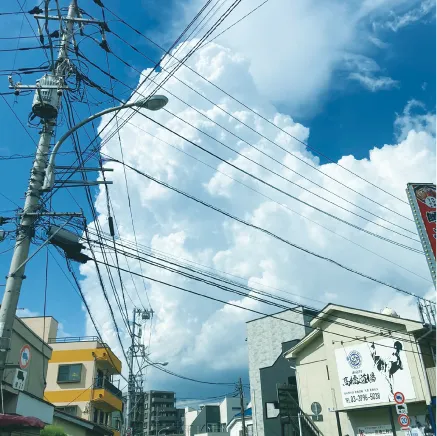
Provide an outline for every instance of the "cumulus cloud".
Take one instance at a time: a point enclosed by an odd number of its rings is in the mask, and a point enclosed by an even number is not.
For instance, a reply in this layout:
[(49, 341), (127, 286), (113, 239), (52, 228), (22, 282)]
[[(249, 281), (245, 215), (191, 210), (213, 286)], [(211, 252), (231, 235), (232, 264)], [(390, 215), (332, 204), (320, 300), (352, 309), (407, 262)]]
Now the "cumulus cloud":
[[(181, 68), (176, 75), (271, 141), (266, 140), (171, 78), (160, 93), (172, 92), (244, 140), (239, 140), (176, 99), (170, 99), (168, 110), (248, 157), (273, 170), (283, 178), (263, 169), (162, 110), (149, 116), (233, 164), (302, 200), (374, 233), (420, 249), (420, 243), (379, 227), (374, 223), (383, 224), (417, 240), (405, 194), (406, 182), (425, 182), (435, 179), (435, 124), (419, 122), (411, 111), (400, 115), (396, 128), (401, 132), (394, 143), (374, 147), (364, 160), (345, 155), (338, 163), (389, 192), (400, 199), (387, 195), (333, 163), (323, 164), (300, 143), (259, 118), (185, 68)], [(137, 239), (150, 252), (195, 266), (226, 272), (229, 278), (242, 277), (241, 282), (297, 303), (320, 306), (330, 301), (364, 308), (379, 309), (397, 299), (400, 315), (406, 314), (415, 303), (390, 290), (231, 220), (218, 213), (127, 170), (130, 195)], [(142, 171), (283, 237), (304, 248), (336, 260), (350, 267), (421, 295), (430, 287), (429, 273), (423, 256), (390, 244), (344, 224), (274, 190), (205, 153), (136, 113), (120, 134), (126, 162)], [(280, 309), (197, 282), (163, 269), (120, 256), (121, 266), (173, 285), (254, 310), (249, 312), (149, 280), (122, 274), (129, 315), (133, 306), (150, 303), (155, 312), (151, 336), (151, 358), (156, 361), (169, 361), (169, 369), (196, 378), (218, 381), (232, 381), (247, 368), (245, 322), (263, 313), (271, 313)], [(253, 64), (245, 57), (218, 44), (211, 44), (191, 57), (190, 63), (197, 70), (300, 140), (306, 140), (311, 134), (307, 128), (276, 109), (257, 87)], [(85, 295), (107, 342), (121, 355), (116, 333), (92, 263), (88, 262), (81, 270)], [(110, 193), (121, 238), (134, 241), (122, 166), (110, 161), (112, 168)], [(189, 387), (176, 385), (174, 379), (155, 370), (146, 387), (179, 389), (185, 393)], [(101, 190), (95, 202), (102, 227), (108, 231), (105, 193)], [(104, 147), (104, 154), (120, 159), (120, 144), (114, 137)], [(321, 189), (326, 188), (380, 217), (373, 216)], [(322, 198), (338, 203), (368, 218), (370, 222), (342, 210)], [(109, 283), (105, 280), (111, 307), (117, 308)], [(149, 345), (149, 322), (144, 330), (144, 343)], [(251, 144), (275, 158), (281, 165), (254, 149)], [(124, 327), (120, 333), (123, 344), (129, 344)], [(123, 326), (121, 314), (114, 309), (118, 325)], [(320, 186), (312, 184), (298, 175), (303, 174)], [(93, 334), (93, 326), (88, 321), (87, 334)], [(371, 202), (348, 187), (379, 203)], [(273, 144), (281, 145), (288, 153)]]
[[(269, 101), (285, 104), (292, 114), (308, 116), (321, 109), (328, 90), (335, 84), (336, 73), (344, 69), (345, 54), (369, 57), (374, 51), (375, 45), (384, 49), (388, 47), (381, 39), (390, 27), (387, 22), (393, 27), (406, 26), (414, 22), (413, 15), (418, 20), (427, 16), (418, 12), (428, 10), (427, 2), (422, 3), (418, 0), (354, 0), (350, 1), (330, 0), (326, 1), (314, 0), (298, 0), (291, 2), (287, 0), (276, 0), (266, 4), (218, 38), (219, 43), (239, 53), (243, 53), (248, 60), (250, 74), (260, 93)], [(250, 2), (241, 2), (231, 15), (211, 37), (216, 35), (230, 24), (247, 14), (255, 6)], [(186, 2), (186, 21), (187, 23), (204, 4), (198, 0)], [(378, 77), (370, 77), (367, 82), (373, 78), (377, 81)], [(383, 90), (388, 86), (386, 79)], [(380, 83), (387, 78), (382, 77)], [(357, 70), (351, 72), (361, 73)]]

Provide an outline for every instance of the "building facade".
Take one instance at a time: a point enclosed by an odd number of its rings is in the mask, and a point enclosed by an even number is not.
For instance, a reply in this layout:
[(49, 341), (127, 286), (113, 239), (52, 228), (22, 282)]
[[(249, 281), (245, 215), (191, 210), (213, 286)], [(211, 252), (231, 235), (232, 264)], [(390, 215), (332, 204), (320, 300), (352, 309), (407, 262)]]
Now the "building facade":
[[(297, 307), (292, 309), (275, 314), (275, 317), (267, 316), (247, 322), (247, 333), (249, 368), (249, 374), (254, 433), (258, 436), (269, 436), (273, 434), (281, 434), (281, 424), (279, 416), (267, 416), (267, 411), (270, 403), (277, 401), (276, 389), (278, 384), (288, 383), (290, 377), (294, 377), (294, 371), (287, 362), (281, 359), (283, 343), (292, 343), (301, 339), (310, 331), (309, 324), (316, 312)], [(267, 369), (276, 366), (271, 370)]]
[(176, 402), (175, 393), (170, 391), (156, 391), (152, 390), (144, 393), (144, 415), (143, 422), (144, 436), (155, 435), (159, 434), (162, 435), (177, 434), (181, 431), (180, 424), (180, 414), (176, 407)]
[[(226, 427), (226, 431), (228, 432), (229, 436), (243, 436), (243, 423), (242, 416), (241, 412), (233, 417)], [(252, 412), (251, 406), (244, 410), (244, 414), (246, 431), (246, 436), (256, 436), (253, 431)]]
[(401, 392), (405, 399), (413, 433), (419, 435), (435, 434), (435, 327), (399, 317), (393, 311), (385, 310), (382, 314), (330, 304), (311, 322), (312, 332), (287, 352), (285, 358), (295, 359), (299, 403), (302, 410), (314, 419), (314, 423), (323, 435), (350, 435), (403, 434), (397, 419), (394, 398), (395, 392)]
[[(44, 387), (47, 370), (48, 362), (52, 355), (52, 349), (28, 324), (27, 319), (15, 317), (11, 339), (7, 343), (0, 341), (0, 346), (9, 349), (6, 366), (2, 382), (2, 400), (5, 414), (18, 415), (38, 418), (46, 424), (52, 424), (54, 407), (44, 397)], [(34, 433), (39, 435), (39, 429), (35, 429)], [(30, 428), (28, 434), (33, 434)]]
[[(96, 337), (57, 338), (55, 336), (47, 338), (53, 351), (48, 364), (46, 383), (45, 399), (53, 404), (57, 410), (105, 427), (113, 431), (115, 435), (120, 435), (121, 420), (113, 422), (113, 416), (120, 416), (123, 407), (121, 390), (113, 383), (113, 378), (121, 373), (121, 363), (107, 345), (103, 343)], [(57, 325), (50, 325), (54, 321), (46, 318), (44, 335), (52, 335), (57, 329)], [(38, 321), (44, 324), (43, 318), (38, 319), (34, 318), (31, 322), (37, 330)]]
[[(222, 433), (226, 433), (228, 424), (232, 421), (236, 414), (241, 413), (241, 405), (239, 397), (226, 397), (218, 404), (210, 404), (200, 406), (200, 409), (185, 407), (185, 436), (192, 436), (205, 434)], [(245, 399), (243, 403), (246, 408), (248, 402)]]

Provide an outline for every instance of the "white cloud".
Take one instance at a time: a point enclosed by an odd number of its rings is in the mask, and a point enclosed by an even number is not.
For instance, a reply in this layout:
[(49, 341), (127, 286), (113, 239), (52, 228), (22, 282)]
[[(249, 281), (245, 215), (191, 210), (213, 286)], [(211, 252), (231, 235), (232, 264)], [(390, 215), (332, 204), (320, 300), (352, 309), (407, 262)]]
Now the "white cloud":
[[(257, 182), (202, 152), (137, 114), (121, 133), (126, 161), (139, 169), (304, 247), (387, 282), (420, 294), (429, 286), (429, 274), (425, 260), (421, 256), (386, 243), (342, 224)], [(315, 300), (335, 299), (345, 305), (379, 309), (399, 297), (391, 291), (226, 218), (219, 214), (173, 192), (159, 188), (152, 182), (127, 170), (137, 236), (140, 243), (176, 257), (247, 278), (247, 283), (284, 298), (313, 305)], [(138, 293), (146, 303), (144, 284), (155, 312), (151, 348), (153, 361), (170, 361), (168, 369), (199, 379), (233, 381), (247, 364), (245, 321), (259, 315), (190, 294), (149, 280), (133, 279), (123, 273), (124, 286), (135, 304), (140, 306)], [(176, 74), (231, 113), (326, 174), (315, 171), (258, 136), (188, 90), (173, 78), (164, 87), (188, 101), (222, 125), (298, 172), (302, 173), (324, 187), (394, 223), (415, 232), (414, 223), (371, 202), (333, 181), (329, 176), (402, 215), (412, 216), (408, 205), (378, 190), (334, 164), (320, 164), (318, 159), (302, 146), (210, 86), (184, 67)], [(395, 127), (401, 131), (395, 143), (372, 149), (367, 159), (358, 160), (351, 156), (344, 156), (338, 163), (405, 200), (405, 185), (411, 181), (435, 180), (435, 126), (418, 120), (408, 107)], [(191, 64), (224, 88), (240, 96), (258, 111), (304, 141), (311, 134), (306, 128), (278, 110), (254, 86), (252, 65), (244, 57), (218, 45), (212, 44), (192, 57)], [(245, 160), (161, 110), (150, 116), (224, 158), (297, 197), (368, 230), (418, 248), (420, 244), (397, 235), (351, 215)], [(173, 98), (168, 105), (168, 109), (248, 156), (316, 193), (364, 215), (369, 215), (318, 188), (236, 139)], [(142, 267), (145, 274), (163, 281), (258, 311), (270, 313), (281, 309), (199, 283), (144, 263)], [(106, 341), (121, 355), (117, 339), (105, 300), (100, 290), (94, 265), (90, 262), (81, 268), (84, 292)], [(110, 191), (121, 236), (132, 241), (133, 237), (122, 168), (112, 163), (114, 169)], [(175, 380), (154, 370), (152, 388), (175, 388)], [(103, 228), (107, 230), (105, 196), (101, 190), (96, 202)], [(103, 149), (106, 154), (119, 158), (119, 145), (114, 137)], [(123, 323), (109, 284), (105, 279), (111, 305), (121, 328)], [(270, 198), (263, 197), (222, 174), (230, 175)], [(399, 314), (409, 313), (412, 302), (405, 299), (405, 306), (399, 304)], [(172, 144), (173, 148), (147, 135), (133, 124)], [(209, 164), (212, 169), (180, 152), (177, 148)], [(129, 266), (133, 271), (140, 272), (138, 263), (130, 259)], [(415, 275), (389, 262), (390, 261), (414, 271)], [(122, 330), (120, 338), (128, 344), (128, 336)], [(344, 239), (349, 239), (377, 254), (372, 253)], [(129, 315), (133, 305), (126, 297)], [(87, 334), (93, 334), (92, 325), (88, 323)], [(368, 216), (379, 223), (392, 226), (374, 217)], [(120, 257), (121, 266), (126, 267), (126, 261)], [(145, 343), (149, 335), (146, 327)]]
[(415, 7), (409, 9), (403, 13), (398, 14), (392, 11), (391, 17), (385, 24), (385, 26), (395, 32), (409, 25), (413, 24), (426, 18), (428, 18), (431, 20), (435, 20), (435, 0), (426, 0), (421, 2)]
[[(328, 90), (333, 84), (335, 73), (344, 69), (344, 56), (349, 53), (367, 57), (372, 55), (376, 46), (386, 48), (380, 37), (387, 28), (387, 20), (393, 21), (396, 17), (411, 14), (419, 19), (419, 12), (412, 12), (424, 8), (419, 0), (369, 0), (365, 1), (315, 0), (298, 0), (291, 2), (287, 0), (275, 0), (268, 3), (218, 38), (218, 42), (238, 53), (242, 53), (248, 59), (251, 76), (260, 94), (270, 101), (286, 104), (291, 113), (297, 115), (309, 115), (321, 109)], [(254, 6), (252, 2), (242, 2), (232, 13), (212, 36), (216, 35), (222, 30), (249, 12)], [(188, 22), (203, 5), (201, 0), (186, 2), (186, 14), (184, 23)], [(403, 18), (403, 26), (412, 23), (412, 19)], [(240, 94), (237, 89), (237, 95), (244, 95), (244, 87)]]
[(16, 312), (16, 316), (20, 317), (35, 317), (42, 316), (37, 312), (33, 311), (27, 308), (18, 308)]
[(349, 77), (350, 79), (355, 80), (361, 83), (364, 87), (373, 92), (384, 90), (388, 90), (394, 88), (399, 87), (399, 83), (398, 81), (386, 76), (374, 77), (366, 75), (359, 73), (351, 73)]

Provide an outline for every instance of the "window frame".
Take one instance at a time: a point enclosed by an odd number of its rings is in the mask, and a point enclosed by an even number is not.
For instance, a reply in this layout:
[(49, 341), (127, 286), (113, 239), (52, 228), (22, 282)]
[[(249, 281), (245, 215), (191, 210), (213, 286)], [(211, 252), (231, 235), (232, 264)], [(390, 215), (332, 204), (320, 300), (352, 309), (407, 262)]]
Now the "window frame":
[[(61, 364), (58, 366), (57, 383), (80, 383), (82, 379), (82, 374), (83, 364), (81, 363), (74, 363), (72, 364)], [(69, 367), (70, 368), (75, 366), (79, 366), (80, 368), (79, 375), (79, 379), (77, 380), (60, 380), (59, 377), (61, 368)], [(70, 374), (69, 372), (69, 376), (70, 378)]]

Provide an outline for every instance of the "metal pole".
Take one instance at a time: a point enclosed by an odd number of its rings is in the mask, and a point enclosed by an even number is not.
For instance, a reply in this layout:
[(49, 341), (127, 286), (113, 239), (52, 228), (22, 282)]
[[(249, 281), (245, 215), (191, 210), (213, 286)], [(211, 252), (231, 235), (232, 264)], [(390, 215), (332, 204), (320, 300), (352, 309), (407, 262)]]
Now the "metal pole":
[[(46, 162), (55, 125), (56, 119), (45, 120), (40, 136), (28, 186), (22, 218), (17, 233), (15, 245), (0, 311), (0, 382), (2, 381), (12, 334), (14, 320), (22, 284), (25, 277), (25, 262), (28, 256), (35, 223), (37, 216), (24, 214), (38, 212), (41, 194), (41, 188), (43, 184), (46, 166)], [(72, 0), (68, 12), (68, 21), (62, 39), (55, 70), (55, 75), (63, 81), (67, 66), (65, 61), (68, 57), (68, 47), (73, 33), (74, 19), (76, 15), (76, 0)]]
[(336, 419), (337, 424), (338, 436), (342, 436), (341, 422), (340, 419), (339, 412), (337, 411), (335, 411)]
[[(299, 435), (302, 436), (303, 436), (302, 428), (301, 419), (301, 412), (299, 412), (298, 415), (299, 432)], [(291, 418), (290, 416), (290, 420), (291, 422)]]
[[(422, 351), (420, 344), (420, 340), (425, 338), (428, 335), (434, 331), (431, 329), (419, 338), (417, 340), (416, 344), (416, 348), (418, 352), (420, 366), (422, 371), (424, 375), (426, 392), (425, 393), (425, 399), (430, 415), (430, 419), (432, 428), (435, 436), (436, 432), (436, 426), (433, 412), (432, 403), (432, 395), (430, 382), (428, 376), (424, 362), (423, 358)], [(430, 348), (432, 349), (432, 345)]]
[(133, 398), (135, 394), (135, 382), (133, 370), (134, 359), (135, 349), (135, 337), (136, 315), (136, 310), (134, 307), (133, 314), (133, 323), (131, 333), (131, 344), (129, 356), (129, 366), (128, 389), (128, 396), (126, 408), (126, 433), (130, 427), (133, 435), (134, 431), (132, 427), (133, 409), (132, 411)]
[(240, 399), (240, 403), (242, 418), (242, 436), (247, 436), (246, 430), (245, 419), (244, 399), (243, 387), (241, 378), (239, 378), (239, 385)]
[(392, 407), (390, 406), (388, 406), (390, 421), (391, 426), (392, 430), (393, 436), (396, 436), (396, 431), (394, 419)]

